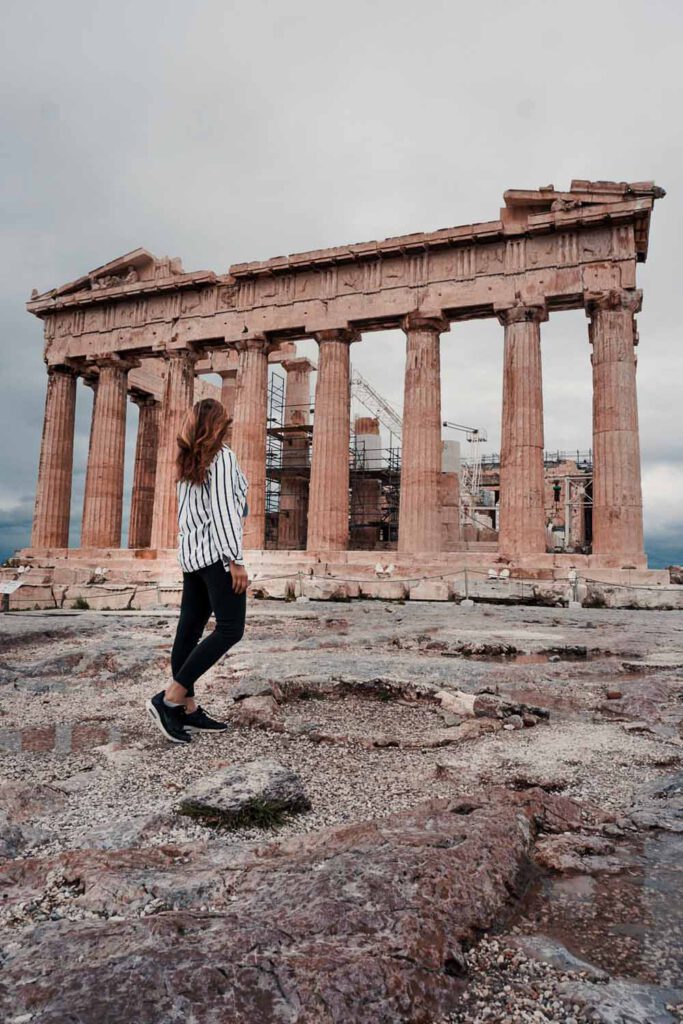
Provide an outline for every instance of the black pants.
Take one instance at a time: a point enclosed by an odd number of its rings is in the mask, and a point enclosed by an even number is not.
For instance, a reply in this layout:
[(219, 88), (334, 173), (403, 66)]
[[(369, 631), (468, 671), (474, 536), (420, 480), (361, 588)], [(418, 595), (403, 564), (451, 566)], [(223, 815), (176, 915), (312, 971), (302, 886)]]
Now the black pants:
[[(187, 689), (187, 695), (194, 698), (194, 682), (243, 637), (246, 611), (246, 592), (234, 594), (231, 573), (219, 561), (207, 567), (191, 572), (184, 572), (180, 614), (171, 655), (172, 678)], [(215, 629), (205, 639), (201, 638), (212, 611), (216, 621)]]

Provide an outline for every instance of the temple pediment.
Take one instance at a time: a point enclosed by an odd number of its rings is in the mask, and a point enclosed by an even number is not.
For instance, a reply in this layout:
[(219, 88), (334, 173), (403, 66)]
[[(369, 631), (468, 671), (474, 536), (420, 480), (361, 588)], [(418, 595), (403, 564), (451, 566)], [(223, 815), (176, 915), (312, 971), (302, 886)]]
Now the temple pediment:
[(92, 292), (96, 293), (120, 290), (135, 290), (141, 283), (167, 280), (184, 274), (181, 258), (157, 257), (144, 248), (138, 248), (90, 271), (77, 279), (40, 294), (35, 291), (31, 296), (31, 302), (37, 302)]

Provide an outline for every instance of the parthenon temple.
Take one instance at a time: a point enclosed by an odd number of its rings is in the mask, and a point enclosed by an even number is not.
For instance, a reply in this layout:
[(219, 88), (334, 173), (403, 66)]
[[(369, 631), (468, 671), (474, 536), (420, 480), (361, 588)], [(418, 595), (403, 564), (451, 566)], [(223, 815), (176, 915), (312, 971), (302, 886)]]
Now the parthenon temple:
[[(31, 546), (17, 554), (24, 564), (50, 571), (61, 565), (136, 567), (167, 581), (177, 572), (174, 460), (177, 430), (186, 410), (198, 397), (213, 395), (223, 402), (233, 419), (229, 441), (249, 482), (249, 507), (244, 536), (246, 564), (264, 573), (324, 567), (329, 574), (373, 572), (379, 554), (404, 576), (417, 567), (493, 566), (551, 578), (574, 565), (596, 573), (648, 572), (644, 549), (636, 375), (637, 315), (642, 305), (635, 267), (646, 259), (652, 206), (665, 193), (651, 182), (620, 183), (573, 180), (569, 189), (508, 190), (497, 220), (233, 265), (226, 273), (184, 270), (179, 259), (157, 258), (142, 247), (42, 295), (34, 292), (26, 308), (44, 323), (47, 390)], [(557, 551), (549, 541), (541, 346), (544, 322), (573, 308), (586, 310), (586, 356), (592, 365), (593, 403), (589, 528), (579, 549)], [(462, 519), (459, 467), (442, 436), (441, 344), (457, 344), (460, 323), (484, 317), (500, 322), (503, 434), (495, 483), (497, 508), (488, 530)], [(404, 396), (395, 460), (359, 460), (352, 440), (378, 438), (378, 420), (371, 416), (351, 422), (351, 347), (372, 342), (373, 332), (399, 328), (406, 334)], [(80, 545), (69, 548), (76, 397), (79, 378), (94, 391)], [(127, 546), (122, 546), (126, 417), (129, 399), (139, 410)], [(273, 388), (272, 363), (283, 380), (280, 417), (272, 417)], [(304, 338), (318, 343), (315, 362), (296, 351)], [(374, 508), (373, 514), (354, 518), (354, 501)], [(384, 516), (392, 487), (395, 514)]]

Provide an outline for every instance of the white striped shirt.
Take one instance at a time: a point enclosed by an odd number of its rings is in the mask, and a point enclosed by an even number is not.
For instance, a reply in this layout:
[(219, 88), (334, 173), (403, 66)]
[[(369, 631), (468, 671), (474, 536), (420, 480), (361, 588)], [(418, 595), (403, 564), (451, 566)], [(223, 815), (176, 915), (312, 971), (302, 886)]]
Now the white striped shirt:
[(242, 536), (242, 517), (247, 514), (246, 496), (248, 483), (240, 469), (235, 454), (227, 445), (223, 445), (210, 464), (204, 481), (200, 486), (185, 480), (177, 482), (178, 512), (178, 559), (183, 572), (192, 572), (221, 560), (227, 569), (230, 560), (243, 565)]

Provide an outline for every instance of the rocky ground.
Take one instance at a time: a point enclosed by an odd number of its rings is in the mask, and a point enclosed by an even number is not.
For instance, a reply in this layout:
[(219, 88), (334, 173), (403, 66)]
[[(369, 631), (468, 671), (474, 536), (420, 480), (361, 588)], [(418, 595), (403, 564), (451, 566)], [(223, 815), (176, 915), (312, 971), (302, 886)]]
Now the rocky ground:
[(683, 1019), (683, 909), (680, 899), (683, 820), (683, 619), (679, 613), (388, 602), (251, 601), (245, 639), (197, 685), (199, 702), (232, 725), (225, 734), (196, 736), (186, 748), (167, 743), (145, 715), (144, 700), (167, 684), (174, 612), (24, 612), (0, 617), (0, 957), (0, 1015), (15, 1024), (217, 1022), (418, 1022), (537, 1021), (674, 1022)]

